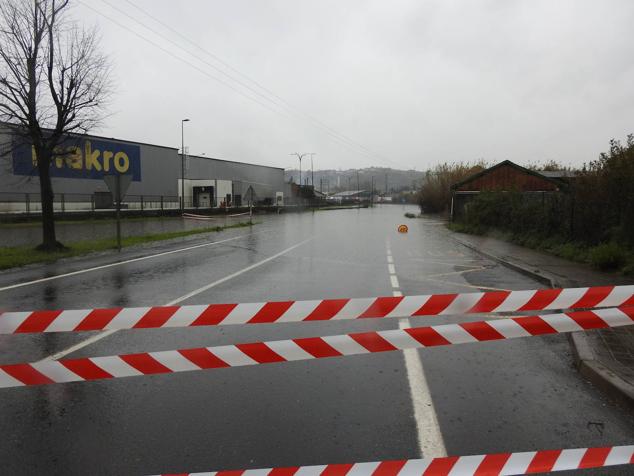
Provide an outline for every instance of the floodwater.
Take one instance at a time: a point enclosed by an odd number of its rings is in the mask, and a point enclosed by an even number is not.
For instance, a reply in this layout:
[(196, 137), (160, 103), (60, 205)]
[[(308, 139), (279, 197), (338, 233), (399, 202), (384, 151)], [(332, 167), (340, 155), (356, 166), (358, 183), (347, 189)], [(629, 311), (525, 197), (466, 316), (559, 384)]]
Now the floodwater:
[[(158, 233), (173, 232), (224, 226), (248, 221), (248, 216), (231, 217), (219, 215), (210, 220), (185, 219), (180, 217), (154, 217), (121, 219), (121, 229), (123, 237), (145, 235)], [(57, 240), (65, 244), (81, 241), (111, 238), (116, 238), (116, 221), (112, 219), (96, 219), (79, 222), (59, 222), (56, 226)], [(41, 226), (39, 222), (35, 223), (0, 224), (0, 246), (35, 246), (41, 242)], [(263, 216), (258, 216), (257, 221), (262, 221)]]

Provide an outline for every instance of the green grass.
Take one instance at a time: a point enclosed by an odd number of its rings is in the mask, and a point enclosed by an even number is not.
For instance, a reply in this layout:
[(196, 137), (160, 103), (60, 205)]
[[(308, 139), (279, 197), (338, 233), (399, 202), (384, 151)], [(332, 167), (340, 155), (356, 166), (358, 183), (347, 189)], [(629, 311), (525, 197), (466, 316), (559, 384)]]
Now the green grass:
[[(74, 242), (65, 250), (49, 253), (38, 251), (28, 246), (6, 247), (0, 247), (0, 270), (37, 263), (50, 263), (65, 258), (84, 255), (95, 252), (111, 250), (117, 248), (116, 238), (108, 238), (106, 239)], [(145, 243), (165, 240), (205, 233), (218, 232), (226, 229), (248, 227), (252, 225), (247, 222), (242, 222), (224, 227), (220, 226), (182, 231), (168, 232), (126, 237), (122, 238), (122, 247), (127, 247)]]
[(634, 251), (628, 248), (613, 242), (599, 244), (595, 246), (589, 246), (585, 244), (566, 240), (560, 236), (545, 237), (536, 235), (515, 235), (511, 233), (498, 230), (489, 230), (458, 222), (447, 223), (447, 228), (455, 232), (468, 234), (485, 235), (498, 239), (512, 242), (525, 247), (541, 251), (572, 261), (589, 264), (598, 269), (605, 271), (619, 270), (624, 274), (630, 276), (634, 275)]

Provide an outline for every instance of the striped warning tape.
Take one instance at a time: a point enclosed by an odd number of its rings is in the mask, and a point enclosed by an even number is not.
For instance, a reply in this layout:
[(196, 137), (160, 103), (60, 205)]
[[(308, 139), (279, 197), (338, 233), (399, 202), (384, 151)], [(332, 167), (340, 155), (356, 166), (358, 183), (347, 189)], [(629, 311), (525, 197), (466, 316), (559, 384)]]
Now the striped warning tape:
[(52, 332), (87, 331), (111, 329), (155, 328), (307, 321), (426, 316), (437, 315), (554, 310), (634, 305), (634, 285), (519, 291), (501, 291), (473, 293), (321, 300), (175, 306), (101, 309), (9, 312), (0, 312), (0, 334)]
[(177, 350), (29, 363), (0, 365), (0, 388), (103, 379), (251, 365), (361, 354), (507, 339), (630, 325), (634, 324), (634, 306), (536, 316), (519, 317), (477, 322), (327, 336)]
[(248, 215), (251, 213), (249, 212), (243, 212), (245, 213), (231, 214), (224, 214), (212, 216), (208, 215), (202, 215), (187, 213), (183, 213), (182, 216), (183, 218), (199, 220), (209, 220), (222, 219), (226, 217), (236, 217)]
[(169, 474), (163, 474), (162, 476), (335, 476), (478, 476), (519, 475), (558, 471), (586, 469), (621, 465), (634, 464), (634, 445), (605, 447), (547, 450), (467, 456), (368, 462), (347, 464), (336, 464), (243, 470)]
[(211, 217), (193, 216), (183, 214), (183, 218), (188, 219), (204, 221), (207, 221), (217, 219), (217, 217)]

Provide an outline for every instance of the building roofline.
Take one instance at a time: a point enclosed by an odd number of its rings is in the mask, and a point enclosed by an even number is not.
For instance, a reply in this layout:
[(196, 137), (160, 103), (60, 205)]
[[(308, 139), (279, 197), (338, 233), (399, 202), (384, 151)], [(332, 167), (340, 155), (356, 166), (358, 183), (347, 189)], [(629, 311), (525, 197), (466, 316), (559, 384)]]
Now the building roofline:
[[(131, 144), (142, 145), (179, 151), (181, 148), (148, 143), (110, 137), (96, 135), (92, 134), (72, 133), (68, 133), (69, 136), (74, 137), (93, 137), (97, 139), (102, 139), (128, 143)], [(236, 163), (245, 165), (277, 169), (284, 171), (284, 168), (251, 163), (247, 162), (203, 156), (195, 155), (187, 155), (190, 157), (221, 161), (231, 163)], [(21, 127), (20, 125), (8, 123), (9, 122), (0, 122), (0, 126), (5, 126), (9, 128), (17, 128)], [(43, 129), (47, 131), (52, 131), (48, 127)]]
[(278, 167), (258, 164), (256, 164), (247, 162), (224, 159), (213, 157), (208, 156), (192, 155), (188, 155), (188, 157), (193, 158), (211, 160), (221, 161), (223, 162), (239, 164), (251, 166), (261, 167), (281, 170), (283, 171), (286, 170), (282, 167)]
[[(142, 145), (161, 148), (173, 150), (179, 150), (179, 148), (166, 146), (144, 142), (132, 141), (132, 140), (109, 137), (103, 136), (87, 133), (86, 134), (82, 133), (71, 132), (66, 134), (67, 136), (74, 137), (90, 137), (98, 139), (102, 139), (133, 144)], [(13, 124), (6, 122), (0, 122), (0, 126), (4, 126), (10, 128), (21, 128), (22, 126), (18, 124)], [(44, 131), (52, 131), (52, 129), (48, 128), (43, 128)]]
[(566, 183), (558, 179), (545, 176), (538, 172), (528, 169), (513, 162), (508, 159), (474, 174), (458, 182), (451, 185), (450, 189), (455, 191), (460, 187), (500, 167), (507, 165), (520, 171), (552, 183), (560, 187), (565, 187)]

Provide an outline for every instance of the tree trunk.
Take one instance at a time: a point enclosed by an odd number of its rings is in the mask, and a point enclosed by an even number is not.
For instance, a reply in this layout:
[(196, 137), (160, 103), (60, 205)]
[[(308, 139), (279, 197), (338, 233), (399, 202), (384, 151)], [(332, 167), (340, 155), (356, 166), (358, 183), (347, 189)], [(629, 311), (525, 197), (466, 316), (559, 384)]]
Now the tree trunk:
[(64, 248), (62, 244), (57, 242), (56, 238), (54, 216), (54, 196), (50, 174), (50, 167), (52, 155), (48, 151), (40, 150), (36, 152), (38, 164), (42, 214), (42, 242), (36, 249), (46, 251), (53, 251)]

